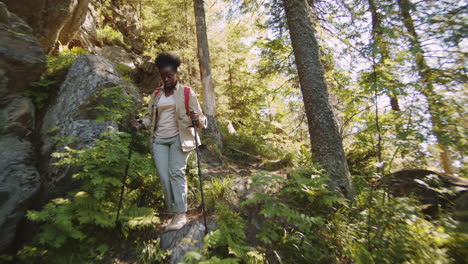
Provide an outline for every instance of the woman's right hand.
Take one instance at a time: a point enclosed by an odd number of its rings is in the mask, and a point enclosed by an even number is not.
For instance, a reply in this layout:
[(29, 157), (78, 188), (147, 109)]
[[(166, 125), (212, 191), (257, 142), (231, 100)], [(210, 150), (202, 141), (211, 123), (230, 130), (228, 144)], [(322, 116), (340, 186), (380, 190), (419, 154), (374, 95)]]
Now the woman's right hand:
[(139, 130), (143, 128), (143, 124), (142, 124), (138, 121), (142, 121), (140, 120), (135, 119), (131, 121), (132, 127), (136, 129), (137, 130)]

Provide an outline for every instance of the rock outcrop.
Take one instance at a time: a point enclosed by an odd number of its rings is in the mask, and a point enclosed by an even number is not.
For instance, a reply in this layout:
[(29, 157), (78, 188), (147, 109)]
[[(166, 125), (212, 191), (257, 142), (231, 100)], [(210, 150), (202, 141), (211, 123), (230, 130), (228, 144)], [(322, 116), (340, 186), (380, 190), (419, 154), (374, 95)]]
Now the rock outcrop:
[(79, 30), (81, 26), (84, 22), (87, 16), (88, 10), (88, 6), (90, 6), (90, 0), (78, 0), (74, 6), (73, 10), (72, 10), (70, 18), (68, 18), (63, 26), (60, 30), (58, 37), (58, 41), (63, 45), (67, 44), (75, 37)]
[(424, 212), (432, 215), (436, 214), (439, 206), (443, 208), (454, 207), (461, 207), (462, 204), (467, 204), (468, 197), (465, 195), (468, 190), (468, 180), (460, 177), (456, 177), (423, 169), (410, 169), (394, 172), (394, 173), (383, 178), (381, 183), (385, 184), (390, 194), (397, 196), (405, 196), (412, 195), (422, 203), (425, 207)]
[[(184, 254), (191, 251), (199, 251), (203, 249), (204, 245), (205, 227), (203, 222), (197, 221), (191, 221), (179, 230), (161, 233), (159, 237), (161, 249), (166, 250), (171, 250), (172, 252), (170, 259), (168, 263), (173, 264), (181, 263), (180, 262), (183, 258)], [(209, 231), (211, 231), (217, 228), (216, 226), (215, 219), (211, 217), (207, 219), (207, 223)]]
[(29, 87), (30, 83), (39, 79), (45, 68), (45, 55), (38, 42), (32, 34), (32, 30), (25, 21), (9, 11), (4, 3), (0, 1), (0, 130), (0, 253), (8, 248), (14, 239), (18, 225), (40, 189), (41, 185), (41, 178), (34, 165), (33, 149), (29, 139), (35, 125), (35, 112), (34, 107), (30, 99), (21, 95)]
[(37, 40), (32, 34), (32, 29), (20, 18), (9, 11), (4, 3), (0, 2), (0, 85), (0, 105), (6, 105), (11, 99), (16, 97), (21, 94), (24, 90), (28, 88), (31, 82), (37, 80), (45, 69), (45, 55), (40, 46)]
[(0, 119), (3, 123), (2, 133), (7, 134), (12, 134), (18, 136), (22, 138), (28, 138), (31, 134), (35, 126), (35, 109), (33, 104), (29, 98), (19, 96), (12, 99), (5, 107), (0, 110)]
[[(0, 153), (0, 252), (8, 248), (15, 237), (17, 226), (20, 221), (31, 204), (33, 199), (40, 189), (40, 179), (38, 171), (32, 164), (32, 147), (30, 142), (13, 136), (2, 136), (0, 139), (0, 149), (3, 149)], [(7, 148), (8, 152), (5, 151)]]
[(96, 54), (116, 63), (118, 63), (124, 65), (133, 70), (136, 70), (137, 65), (139, 65), (139, 57), (135, 56), (132, 54), (128, 52), (123, 48), (119, 46), (105, 46), (101, 48), (96, 48)]
[(62, 44), (67, 44), (78, 30), (81, 24), (84, 21), (90, 0), (37, 0), (33, 3), (28, 0), (1, 0), (7, 5), (9, 10), (25, 20), (34, 30), (34, 34), (41, 44), (44, 50), (48, 53), (53, 50), (57, 40), (61, 40)]
[(123, 34), (123, 38), (124, 42), (130, 46), (132, 51), (138, 54), (142, 54), (144, 49), (143, 37), (141, 39), (141, 30), (139, 26), (140, 25), (137, 10), (129, 4), (125, 4), (117, 7), (111, 6), (112, 14), (112, 20), (115, 28), (119, 30)]
[[(41, 134), (42, 144), (41, 153), (43, 157), (49, 157), (51, 153), (56, 152), (62, 148), (56, 144), (56, 137), (63, 138), (70, 138), (74, 142), (70, 145), (76, 148), (81, 148), (90, 145), (103, 132), (118, 129), (118, 124), (113, 121), (108, 121), (101, 123), (95, 122), (99, 114), (97, 106), (103, 104), (112, 104), (101, 95), (101, 91), (111, 88), (119, 87), (124, 95), (134, 100), (134, 111), (141, 103), (141, 98), (136, 88), (124, 81), (116, 69), (113, 64), (101, 57), (95, 55), (87, 54), (78, 57), (69, 70), (65, 80), (62, 84), (55, 104), (50, 107), (44, 117), (41, 129)], [(55, 160), (51, 157), (47, 163), (48, 165), (46, 176), (48, 180), (46, 183), (47, 196), (52, 196), (62, 194), (73, 186), (73, 181), (71, 177), (71, 171), (62, 167), (60, 168), (50, 165)]]
[(88, 11), (82, 24), (74, 38), (70, 44), (73, 46), (79, 46), (84, 48), (90, 51), (95, 52), (96, 47), (102, 46), (102, 44), (98, 38), (97, 27), (98, 23), (96, 18), (98, 14), (93, 4), (89, 4), (88, 7)]
[(155, 64), (149, 60), (152, 58), (145, 56), (142, 62), (138, 68), (137, 78), (138, 86), (142, 92), (148, 94), (154, 91), (155, 88), (162, 86), (163, 83), (158, 70)]

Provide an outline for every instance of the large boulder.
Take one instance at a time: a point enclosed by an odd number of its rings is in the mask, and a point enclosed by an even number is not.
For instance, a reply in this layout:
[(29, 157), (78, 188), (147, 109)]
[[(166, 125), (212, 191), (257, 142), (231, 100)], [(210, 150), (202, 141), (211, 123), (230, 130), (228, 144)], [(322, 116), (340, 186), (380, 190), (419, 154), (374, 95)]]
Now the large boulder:
[(467, 198), (466, 193), (468, 189), (468, 180), (464, 178), (452, 176), (445, 174), (423, 169), (408, 169), (395, 172), (383, 178), (382, 177), (382, 182), (386, 187), (389, 193), (395, 196), (413, 196), (421, 202), (424, 206), (424, 212), (431, 215), (435, 215), (438, 211), (438, 207), (445, 208), (463, 208), (462, 204), (467, 204)]
[(23, 217), (25, 212), (31, 205), (39, 191), (41, 185), (39, 173), (32, 164), (33, 160), (32, 155), (32, 148), (31, 143), (14, 136), (2, 136), (0, 139), (0, 166), (0, 253), (8, 248), (13, 241), (17, 230), (17, 226)]
[(59, 38), (64, 42), (68, 42), (74, 35), (83, 21), (84, 21), (90, 0), (36, 0), (32, 4), (30, 0), (0, 0), (6, 3), (10, 11), (16, 14), (25, 20), (34, 29), (34, 34), (41, 44), (44, 50), (48, 53), (53, 50), (56, 43)]
[(67, 19), (65, 23), (61, 29), (59, 34), (58, 39), (62, 45), (68, 44), (75, 36), (78, 32), (81, 26), (84, 22), (87, 16), (90, 0), (79, 0), (74, 7), (74, 8), (69, 19)]
[(45, 55), (39, 43), (32, 34), (32, 29), (20, 18), (9, 11), (4, 3), (0, 1), (0, 130), (0, 253), (10, 247), (16, 235), (19, 223), (23, 219), (25, 212), (35, 200), (41, 186), (41, 179), (38, 172), (34, 166), (35, 158), (32, 144), (28, 141), (35, 125), (35, 113), (34, 106), (29, 98), (23, 97), (22, 93), (29, 87), (30, 83), (39, 79), (45, 68)]
[[(192, 251), (200, 251), (204, 248), (205, 227), (202, 221), (191, 221), (185, 225), (181, 229), (174, 231), (160, 233), (158, 236), (160, 239), (160, 246), (162, 250), (171, 250), (170, 260), (166, 263), (175, 264), (180, 263), (183, 259), (185, 253)], [(207, 220), (208, 230), (211, 231), (217, 229), (215, 217), (209, 217)]]
[(120, 63), (118, 64), (124, 65), (130, 69), (135, 70), (138, 64), (139, 57), (129, 52), (128, 52), (123, 48), (119, 46), (113, 45), (115, 46), (105, 46), (101, 48), (96, 48), (96, 54), (105, 58), (115, 63)]
[(0, 120), (3, 124), (0, 133), (6, 134), (10, 134), (18, 136), (24, 138), (29, 138), (35, 126), (35, 111), (34, 106), (30, 98), (19, 96), (12, 99), (4, 108), (0, 108)]
[[(134, 101), (133, 108), (130, 112), (135, 111), (141, 103), (141, 98), (136, 88), (132, 85), (127, 83), (120, 75), (112, 63), (99, 56), (89, 54), (78, 57), (69, 69), (65, 80), (60, 87), (56, 102), (48, 110), (44, 117), (41, 129), (42, 146), (41, 151), (42, 156), (48, 158), (53, 152), (60, 151), (62, 147), (57, 144), (57, 138), (72, 139), (71, 147), (78, 148), (90, 146), (101, 133), (119, 128), (115, 121), (98, 122), (94, 121), (99, 117), (98, 106), (103, 104), (109, 106), (114, 103), (104, 97), (101, 92), (107, 89), (119, 87), (123, 94)], [(72, 172), (65, 168), (58, 168), (50, 164), (55, 161), (54, 157), (49, 159), (45, 175), (48, 180), (46, 184), (46, 198), (62, 194), (71, 188), (76, 184), (71, 177)]]
[(98, 14), (96, 10), (91, 3), (88, 7), (88, 11), (82, 24), (74, 38), (71, 41), (70, 46), (79, 46), (91, 51), (95, 52), (96, 47), (103, 45), (98, 38), (97, 29), (97, 18)]
[(4, 3), (0, 2), (0, 93), (0, 106), (8, 104), (13, 99), (29, 87), (30, 83), (38, 79), (45, 69), (45, 55), (38, 42), (32, 34), (32, 29), (20, 18), (9, 11)]

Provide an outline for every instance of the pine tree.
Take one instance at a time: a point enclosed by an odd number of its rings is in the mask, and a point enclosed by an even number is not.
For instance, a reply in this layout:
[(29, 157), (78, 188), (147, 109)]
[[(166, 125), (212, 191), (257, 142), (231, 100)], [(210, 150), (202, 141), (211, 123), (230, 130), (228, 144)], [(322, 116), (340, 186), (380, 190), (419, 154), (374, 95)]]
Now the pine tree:
[(200, 73), (202, 85), (203, 109), (204, 113), (208, 120), (207, 133), (214, 141), (217, 151), (221, 152), (222, 148), (221, 136), (218, 127), (216, 113), (216, 95), (215, 97), (213, 78), (211, 72), (209, 51), (207, 33), (205, 18), (204, 1), (202, 0), (194, 0), (194, 9), (197, 39), (197, 51), (199, 62)]
[(312, 147), (312, 151), (313, 159), (321, 164), (330, 177), (331, 181), (330, 185), (337, 193), (351, 199), (355, 196), (347, 163), (345, 158), (342, 140), (338, 130), (338, 127), (329, 102), (329, 97), (327, 87), (324, 76), (324, 71), (320, 61), (318, 44), (315, 35), (308, 13), (309, 9), (305, 0), (283, 0), (284, 6), (299, 77), (300, 86), (302, 91)]
[(402, 19), (405, 27), (408, 32), (411, 49), (410, 50), (414, 57), (418, 74), (421, 82), (423, 86), (422, 93), (426, 99), (428, 104), (428, 109), (431, 119), (433, 128), (432, 129), (433, 134), (437, 137), (438, 145), (441, 150), (440, 156), (441, 164), (445, 172), (449, 174), (453, 173), (451, 162), (450, 154), (447, 143), (444, 139), (444, 135), (448, 132), (444, 130), (444, 125), (441, 119), (441, 112), (444, 107), (443, 99), (435, 90), (434, 83), (431, 69), (426, 61), (424, 49), (423, 49), (411, 15), (411, 9), (414, 8), (408, 0), (398, 0), (398, 3)]

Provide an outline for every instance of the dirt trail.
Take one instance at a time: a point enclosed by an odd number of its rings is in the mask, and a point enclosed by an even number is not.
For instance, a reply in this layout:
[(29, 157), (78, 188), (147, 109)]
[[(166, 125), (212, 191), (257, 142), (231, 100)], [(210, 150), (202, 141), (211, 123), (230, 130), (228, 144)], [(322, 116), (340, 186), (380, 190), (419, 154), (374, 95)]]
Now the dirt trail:
[[(201, 156), (202, 172), (205, 184), (212, 178), (222, 178), (233, 174), (237, 177), (242, 177), (249, 176), (257, 171), (266, 170), (262, 166), (261, 162), (250, 160), (242, 160), (222, 159), (212, 153), (205, 148), (200, 149)], [(186, 215), (190, 221), (201, 221), (203, 218), (201, 204), (196, 207), (189, 207)], [(155, 231), (162, 232), (164, 228), (172, 220), (172, 215), (167, 213), (161, 213), (160, 218), (162, 223), (155, 227)], [(275, 174), (285, 176), (285, 171), (270, 171)]]

